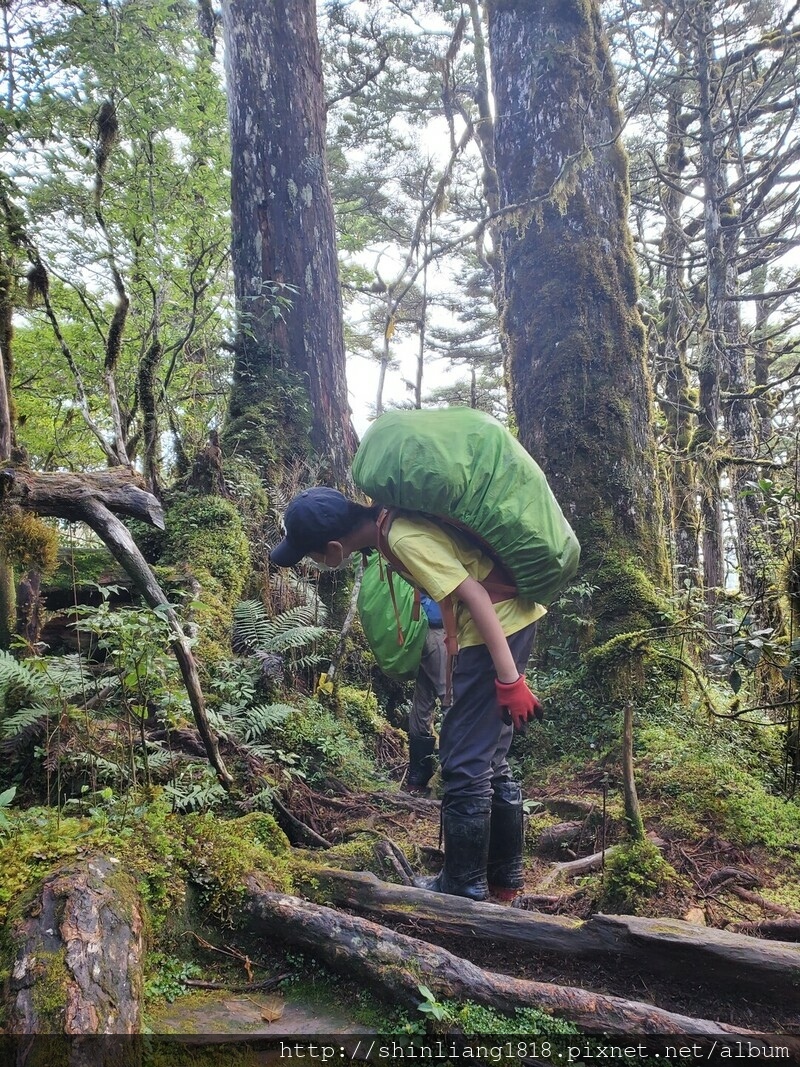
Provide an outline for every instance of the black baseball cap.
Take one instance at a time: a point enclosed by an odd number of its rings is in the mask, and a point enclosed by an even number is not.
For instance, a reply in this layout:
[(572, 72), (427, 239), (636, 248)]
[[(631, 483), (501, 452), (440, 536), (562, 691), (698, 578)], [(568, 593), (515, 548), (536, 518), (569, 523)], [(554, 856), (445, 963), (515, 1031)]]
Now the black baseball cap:
[(356, 506), (337, 490), (327, 487), (316, 487), (303, 491), (290, 502), (284, 514), (284, 538), (270, 553), (270, 561), (280, 567), (292, 566), (311, 552), (322, 552), (329, 541), (338, 539), (350, 531), (353, 525), (353, 513)]

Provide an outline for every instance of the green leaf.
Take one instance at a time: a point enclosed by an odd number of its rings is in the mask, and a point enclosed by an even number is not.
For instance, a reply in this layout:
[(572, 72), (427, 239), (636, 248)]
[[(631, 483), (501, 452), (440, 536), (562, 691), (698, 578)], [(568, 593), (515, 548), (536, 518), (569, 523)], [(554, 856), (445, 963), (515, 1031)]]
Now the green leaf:
[(729, 676), (728, 680), (734, 693), (735, 694), (739, 692), (742, 684), (742, 678), (738, 671), (733, 670)]
[(17, 786), (13, 786), (0, 794), (0, 807), (8, 807), (13, 800), (17, 790)]

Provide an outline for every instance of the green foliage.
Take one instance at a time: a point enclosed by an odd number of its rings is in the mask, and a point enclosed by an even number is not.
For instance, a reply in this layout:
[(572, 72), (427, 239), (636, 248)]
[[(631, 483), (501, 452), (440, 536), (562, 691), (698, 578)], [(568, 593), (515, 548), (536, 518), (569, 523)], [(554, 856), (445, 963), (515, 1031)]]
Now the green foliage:
[(493, 1009), (470, 1002), (460, 1003), (447, 1000), (440, 1002), (426, 985), (422, 984), (417, 987), (423, 999), (417, 1010), (437, 1024), (443, 1024), (447, 1032), (467, 1036), (494, 1035), (513, 1036), (564, 1035), (575, 1034), (579, 1032), (572, 1024), (555, 1018), (543, 1011), (533, 1008), (517, 1009), (510, 1015), (505, 1015)]
[(374, 765), (365, 752), (364, 742), (357, 729), (347, 720), (337, 716), (314, 700), (307, 699), (300, 708), (296, 708), (285, 723), (285, 734), (287, 749), (298, 754), (298, 766), (312, 783), (321, 782), (328, 776), (332, 775), (353, 788), (362, 788), (365, 784), (374, 782), (376, 775)]
[(187, 992), (186, 980), (198, 977), (201, 972), (197, 965), (160, 952), (150, 952), (145, 961), (145, 968), (151, 977), (146, 979), (144, 987), (145, 999), (149, 1002), (165, 1001), (170, 1003)]
[(3, 809), (8, 808), (11, 804), (16, 794), (16, 787), (12, 787), (0, 793), (0, 834), (8, 830), (11, 826), (8, 816)]
[(14, 66), (6, 140), (13, 142), (7, 161), (12, 198), (24, 205), (26, 234), (49, 270), (49, 302), (61, 328), (58, 339), (38, 297), (15, 328), (16, 400), (22, 420), (19, 435), (37, 467), (93, 465), (105, 458), (75, 399), (82, 389), (94, 424), (107, 424), (109, 405), (102, 375), (95, 371), (112, 339), (119, 284), (124, 287), (128, 308), (119, 345), (115, 381), (121, 408), (140, 422), (143, 389), (139, 363), (155, 339), (160, 346), (157, 366), (150, 370), (170, 410), (177, 454), (194, 453), (207, 438), (208, 426), (221, 421), (228, 357), (219, 344), (225, 325), (219, 304), (227, 297), (228, 191), (225, 100), (207, 42), (200, 36), (192, 6), (159, 0), (127, 0), (111, 7), (92, 0), (84, 5), (26, 12), (22, 29), (12, 20), (10, 46), (26, 59)]
[(326, 612), (320, 604), (313, 607), (302, 605), (288, 610), (275, 617), (268, 617), (261, 601), (247, 600), (237, 604), (234, 609), (234, 624), (233, 645), (238, 650), (262, 657), (275, 656), (287, 656), (294, 670), (302, 670), (318, 665), (322, 656), (314, 649), (314, 645), (329, 632), (318, 623), (325, 620)]

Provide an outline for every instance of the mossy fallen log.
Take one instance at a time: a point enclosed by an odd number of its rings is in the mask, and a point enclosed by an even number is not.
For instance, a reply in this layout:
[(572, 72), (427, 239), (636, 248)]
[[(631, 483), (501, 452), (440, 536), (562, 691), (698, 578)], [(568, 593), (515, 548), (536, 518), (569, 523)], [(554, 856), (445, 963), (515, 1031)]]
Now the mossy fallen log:
[[(413, 917), (415, 926), (441, 936), (465, 936), (565, 956), (617, 959), (680, 979), (686, 976), (726, 990), (736, 986), (783, 994), (800, 986), (800, 945), (757, 939), (741, 934), (698, 926), (675, 919), (598, 914), (587, 920), (531, 912), (488, 903), (477, 903), (456, 897), (381, 881), (372, 874), (328, 868), (309, 868), (308, 895), (380, 921), (396, 922)], [(295, 879), (302, 886), (302, 876)]]
[(143, 923), (136, 883), (110, 860), (99, 857), (60, 869), (47, 877), (18, 917), (10, 921), (6, 937), (11, 949), (11, 972), (6, 991), (7, 1033), (14, 1035), (48, 1034), (79, 1035), (140, 1034), (143, 981)]
[[(467, 1000), (509, 1013), (521, 1008), (533, 1007), (566, 1019), (586, 1033), (660, 1035), (677, 1034), (713, 1038), (718, 1044), (740, 1040), (744, 1030), (711, 1020), (694, 1018), (667, 1011), (645, 1003), (594, 993), (583, 989), (525, 980), (487, 971), (446, 950), (419, 939), (400, 934), (379, 924), (267, 889), (259, 874), (251, 874), (246, 880), (247, 893), (242, 908), (254, 935), (298, 946), (336, 970), (345, 971), (379, 989), (395, 1001), (415, 1006), (420, 1001), (420, 984), (426, 985), (438, 999)], [(782, 1046), (793, 1039), (781, 1038)], [(473, 928), (480, 922), (475, 914)], [(764, 1048), (770, 1045), (769, 1039), (764, 1039)]]

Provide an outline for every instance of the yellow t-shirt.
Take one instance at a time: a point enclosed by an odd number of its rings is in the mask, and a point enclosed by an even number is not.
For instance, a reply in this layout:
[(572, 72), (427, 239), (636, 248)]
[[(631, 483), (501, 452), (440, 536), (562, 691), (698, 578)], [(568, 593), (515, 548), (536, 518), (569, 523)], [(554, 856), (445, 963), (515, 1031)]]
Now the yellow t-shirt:
[[(466, 537), (455, 530), (447, 529), (419, 515), (399, 514), (392, 523), (388, 535), (388, 545), (415, 583), (436, 601), (445, 600), (469, 576), (481, 581), (493, 570), (494, 560)], [(545, 615), (546, 609), (531, 599), (516, 597), (493, 605), (504, 632), (508, 637)], [(456, 599), (455, 608), (459, 647), (467, 647), (484, 643), (466, 606)]]

